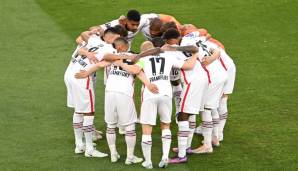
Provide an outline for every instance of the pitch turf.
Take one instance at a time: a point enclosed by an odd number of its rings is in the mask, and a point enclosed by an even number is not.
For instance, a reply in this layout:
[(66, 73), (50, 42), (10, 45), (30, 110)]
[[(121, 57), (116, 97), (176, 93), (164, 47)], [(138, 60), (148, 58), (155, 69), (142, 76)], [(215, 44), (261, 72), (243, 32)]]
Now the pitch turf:
[[(178, 165), (170, 165), (167, 170), (298, 170), (298, 125), (298, 78), (298, 61), (296, 53), (297, 45), (297, 13), (298, 2), (294, 0), (247, 0), (228, 0), (200, 1), (192, 0), (178, 1), (136, 0), (132, 1), (62, 0), (1, 0), (0, 11), (0, 50), (1, 54), (0, 71), (1, 75), (0, 80), (0, 170), (141, 170), (141, 165), (129, 166), (124, 166), (125, 152), (124, 137), (118, 136), (117, 146), (123, 158), (116, 164), (111, 164), (109, 158), (101, 159), (89, 159), (73, 153), (72, 111), (65, 107), (66, 91), (63, 81), (63, 75), (75, 45), (74, 40), (79, 33), (90, 26), (106, 22), (126, 13), (128, 9), (134, 8), (144, 13), (150, 12), (171, 14), (183, 23), (191, 23), (208, 29), (213, 36), (223, 42), (228, 52), (233, 58), (237, 66), (237, 78), (235, 91), (230, 100), (230, 114), (225, 133), (225, 139), (221, 147), (216, 149), (213, 155), (190, 155), (188, 164)], [(101, 76), (99, 76), (96, 98), (96, 125), (100, 130), (104, 130), (103, 113), (103, 88)], [(154, 131), (152, 155), (155, 169), (161, 155), (161, 143), (159, 135), (160, 131), (157, 127)], [(98, 141), (98, 147), (103, 151), (108, 152), (106, 140)], [(134, 40), (133, 49), (138, 52), (138, 46), (143, 39), (141, 35)], [(140, 135), (139, 133), (136, 155), (141, 156)], [(196, 136), (194, 140), (194, 146), (200, 142), (201, 138)], [(173, 123), (173, 135), (176, 135), (176, 127)], [(173, 146), (177, 145), (175, 136), (173, 136)], [(140, 98), (136, 98), (136, 102), (139, 109)], [(139, 84), (136, 91), (139, 95)], [(140, 127), (136, 130), (140, 133)]]

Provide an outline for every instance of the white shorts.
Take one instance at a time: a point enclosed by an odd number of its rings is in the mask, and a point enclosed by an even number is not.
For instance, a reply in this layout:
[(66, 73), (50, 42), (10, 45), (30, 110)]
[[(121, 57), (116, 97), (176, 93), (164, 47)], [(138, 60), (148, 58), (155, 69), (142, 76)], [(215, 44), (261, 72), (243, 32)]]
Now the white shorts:
[(201, 110), (205, 110), (203, 109), (206, 108), (214, 109), (218, 108), (220, 99), (222, 95), (223, 91), (224, 83), (226, 82), (227, 78), (227, 72), (223, 71), (222, 73), (213, 74), (209, 77), (211, 77), (211, 82), (208, 86), (207, 90), (204, 97), (204, 105), (202, 105)]
[(129, 125), (136, 122), (137, 120), (137, 116), (134, 102), (132, 97), (130, 97), (125, 94), (118, 92), (105, 91), (105, 122), (108, 124), (117, 124), (120, 126), (124, 126)]
[(205, 93), (206, 93), (208, 86), (208, 82), (207, 78), (202, 76), (203, 77), (198, 76), (190, 83), (184, 85), (183, 90), (181, 96), (180, 108), (179, 111), (184, 113), (195, 114), (199, 114), (200, 109), (203, 103), (203, 98)]
[(74, 102), (72, 92), (73, 92), (72, 88), (73, 90), (71, 83), (71, 76), (73, 76), (75, 75), (71, 74), (72, 73), (70, 67), (68, 67), (64, 75), (64, 80), (67, 90), (67, 107), (74, 108), (75, 106), (74, 107)]
[(172, 98), (171, 98), (167, 96), (162, 96), (160, 97), (159, 97), (148, 99), (142, 102), (141, 108), (140, 121), (141, 124), (156, 125), (156, 121), (157, 115), (158, 113), (160, 117), (160, 121), (164, 123), (171, 123), (172, 105)]
[(92, 77), (91, 79), (89, 75), (89, 77), (85, 79), (77, 79), (73, 77), (70, 77), (69, 80), (69, 85), (70, 89), (68, 91), (69, 96), (68, 97), (69, 99), (67, 100), (70, 104), (71, 107), (71, 102), (74, 107), (76, 113), (91, 113), (95, 111), (95, 98), (94, 93)]
[(235, 64), (234, 64), (230, 66), (227, 71), (228, 76), (226, 82), (224, 84), (223, 90), (223, 94), (232, 94), (234, 86), (236, 73), (236, 68)]

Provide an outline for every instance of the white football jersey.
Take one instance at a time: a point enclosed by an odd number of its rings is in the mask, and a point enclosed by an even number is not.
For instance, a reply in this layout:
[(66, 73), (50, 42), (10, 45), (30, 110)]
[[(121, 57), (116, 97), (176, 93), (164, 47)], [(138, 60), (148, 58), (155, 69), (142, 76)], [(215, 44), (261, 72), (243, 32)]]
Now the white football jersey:
[(152, 40), (152, 38), (150, 32), (150, 23), (152, 20), (152, 19), (160, 17), (158, 16), (160, 15), (153, 13), (149, 13), (151, 14), (145, 14), (141, 15), (141, 19), (139, 28), (140, 28), (141, 31), (146, 38), (148, 40)]
[(170, 81), (170, 74), (171, 70), (174, 66), (176, 68), (180, 68), (184, 65), (184, 60), (179, 60), (173, 56), (173, 53), (172, 53), (164, 52), (166, 53), (162, 53), (157, 56), (147, 56), (143, 58), (141, 58), (137, 64), (138, 66), (142, 68), (146, 76), (149, 80), (149, 81), (157, 86), (159, 90), (159, 94), (154, 94), (149, 91), (146, 86), (142, 94), (143, 100), (164, 96), (172, 97), (172, 89)]
[[(116, 51), (111, 44), (107, 44), (107, 43), (103, 41), (101, 37), (96, 35), (92, 35), (89, 39), (87, 43), (84, 47), (88, 49), (89, 52), (94, 52), (97, 54), (95, 55), (98, 60), (101, 61), (103, 57), (106, 53), (115, 53)], [(72, 71), (75, 73), (79, 72), (81, 70), (87, 70), (95, 64), (91, 64), (89, 59), (85, 56), (79, 55), (77, 51), (76, 53), (73, 54), (71, 63)]]
[[(120, 67), (116, 66), (112, 64), (110, 68), (111, 68), (107, 80), (105, 90), (108, 91), (118, 92), (123, 93), (131, 97), (133, 97), (134, 91), (134, 83), (135, 75), (133, 75), (124, 70)], [(123, 62), (128, 64), (129, 65), (133, 65), (133, 62), (129, 61), (131, 60), (123, 59)], [(129, 53), (125, 53), (123, 54), (132, 55)], [(124, 53), (119, 53), (122, 54)]]
[[(216, 44), (206, 40), (206, 37), (199, 37), (195, 36), (197, 37), (186, 37), (182, 39), (182, 43), (183, 41), (187, 44), (185, 45), (197, 45), (195, 46), (199, 47), (199, 57), (201, 61), (205, 56), (209, 56), (212, 55), (211, 50), (214, 49), (221, 49)], [(206, 66), (210, 74), (215, 75), (221, 74), (225, 72), (226, 70), (225, 65), (221, 63), (220, 59), (216, 59), (210, 64)], [(221, 54), (220, 57), (222, 56)]]

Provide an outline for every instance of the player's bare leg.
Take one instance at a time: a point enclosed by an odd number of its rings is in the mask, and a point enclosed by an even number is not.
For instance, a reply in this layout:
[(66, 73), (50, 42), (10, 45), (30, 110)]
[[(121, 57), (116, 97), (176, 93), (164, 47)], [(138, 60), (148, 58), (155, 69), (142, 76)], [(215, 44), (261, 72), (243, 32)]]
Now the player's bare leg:
[(228, 99), (228, 95), (226, 94), (224, 94), (220, 100), (219, 106), (218, 110), (220, 119), (219, 128), (219, 141), (222, 141), (223, 139), (223, 133), (226, 122), (228, 115), (227, 103)]
[(125, 127), (125, 139), (127, 147), (127, 157), (125, 163), (126, 164), (128, 165), (142, 162), (144, 160), (141, 158), (139, 158), (134, 155), (134, 151), (136, 143), (136, 138), (135, 125), (134, 123), (126, 126)]
[(161, 160), (159, 164), (160, 169), (161, 168), (163, 168), (167, 167), (169, 160), (169, 153), (172, 139), (171, 141), (171, 135), (170, 124), (168, 123), (162, 123), (161, 121), (160, 125), (162, 132), (162, 145), (163, 155)]
[(142, 133), (143, 131), (142, 140), (142, 149), (145, 160), (141, 165), (147, 169), (151, 169), (153, 168), (152, 163), (151, 156), (152, 140), (151, 134), (152, 134), (152, 125), (142, 124)]
[(85, 156), (88, 157), (104, 157), (108, 156), (107, 154), (97, 151), (93, 146), (92, 135), (93, 130), (94, 112), (90, 113), (84, 113), (83, 126), (83, 130), (86, 142), (86, 147)]

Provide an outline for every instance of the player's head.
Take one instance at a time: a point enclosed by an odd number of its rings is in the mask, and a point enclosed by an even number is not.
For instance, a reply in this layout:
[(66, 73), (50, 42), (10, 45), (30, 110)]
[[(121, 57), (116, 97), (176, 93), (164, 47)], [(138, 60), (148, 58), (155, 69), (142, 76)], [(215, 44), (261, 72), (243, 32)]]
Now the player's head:
[(141, 15), (137, 10), (129, 10), (126, 16), (126, 29), (129, 31), (136, 32), (140, 23)]
[(180, 29), (181, 35), (185, 35), (195, 31), (198, 29), (193, 25), (191, 24), (185, 24), (181, 26)]
[(166, 43), (171, 45), (175, 44), (179, 44), (181, 37), (179, 31), (176, 29), (170, 28), (172, 29), (167, 30), (163, 35), (163, 39), (167, 42)]
[(104, 32), (103, 38), (106, 43), (111, 44), (115, 41), (116, 38), (120, 37), (120, 35), (117, 30), (113, 27), (109, 27), (111, 28), (107, 28)]
[(127, 37), (128, 33), (126, 29), (122, 26), (121, 25), (118, 25), (114, 26), (115, 30), (119, 33), (121, 37)]
[(117, 49), (117, 52), (127, 52), (129, 48), (129, 44), (127, 40), (126, 39), (122, 37), (118, 37), (117, 40), (116, 38), (113, 44), (114, 48)]
[(163, 33), (170, 29), (174, 29), (178, 30), (178, 28), (175, 22), (167, 22), (163, 24), (161, 28), (161, 32), (163, 32)]
[(158, 37), (162, 36), (161, 28), (163, 24), (162, 25), (162, 21), (158, 18), (153, 18), (155, 19), (152, 19), (150, 23), (149, 30), (151, 37)]
[(141, 52), (143, 52), (150, 49), (154, 48), (153, 44), (151, 43), (153, 42), (147, 41), (146, 41), (142, 43), (140, 48), (141, 50)]
[(156, 37), (151, 40), (151, 41), (155, 48), (156, 47), (162, 47), (165, 43), (165, 41), (160, 37)]

